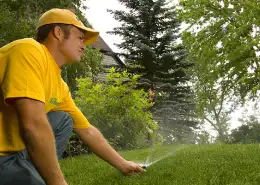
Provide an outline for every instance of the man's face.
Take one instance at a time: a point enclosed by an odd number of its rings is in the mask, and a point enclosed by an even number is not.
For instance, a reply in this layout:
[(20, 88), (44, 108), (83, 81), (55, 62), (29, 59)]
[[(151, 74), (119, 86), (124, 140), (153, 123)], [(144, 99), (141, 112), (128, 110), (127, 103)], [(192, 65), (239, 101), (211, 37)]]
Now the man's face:
[(70, 32), (69, 37), (62, 40), (59, 45), (60, 45), (60, 50), (61, 52), (64, 56), (67, 62), (67, 63), (78, 62), (79, 62), (83, 54), (85, 48), (84, 39), (84, 33), (77, 28), (73, 26), (70, 26), (69, 28)]

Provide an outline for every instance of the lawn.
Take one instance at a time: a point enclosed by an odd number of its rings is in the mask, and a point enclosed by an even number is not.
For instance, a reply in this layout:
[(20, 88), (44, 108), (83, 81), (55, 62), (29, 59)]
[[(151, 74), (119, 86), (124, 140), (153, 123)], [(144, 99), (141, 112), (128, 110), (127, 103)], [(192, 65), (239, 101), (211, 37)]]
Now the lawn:
[(139, 162), (143, 162), (152, 151), (153, 154), (150, 161), (152, 161), (161, 156), (169, 156), (148, 167), (144, 175), (127, 177), (122, 175), (115, 169), (96, 157), (97, 156), (84, 156), (75, 158), (71, 158), (61, 161), (61, 166), (69, 185), (98, 185), (102, 184), (115, 185), (184, 185), (260, 185), (260, 145), (204, 145), (200, 146), (194, 145), (190, 145), (185, 147), (178, 146), (170, 147), (169, 146), (160, 148), (153, 151), (149, 150), (140, 150), (125, 152), (121, 154), (129, 160), (133, 160)]

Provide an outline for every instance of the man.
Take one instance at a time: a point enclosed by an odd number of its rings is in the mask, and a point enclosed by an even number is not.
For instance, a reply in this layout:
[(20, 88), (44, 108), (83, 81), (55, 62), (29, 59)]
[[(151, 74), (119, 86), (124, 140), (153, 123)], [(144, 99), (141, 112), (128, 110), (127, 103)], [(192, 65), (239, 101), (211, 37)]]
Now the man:
[(95, 127), (90, 124), (73, 102), (68, 87), (62, 79), (60, 67), (71, 62), (79, 62), (84, 50), (86, 44), (92, 43), (97, 39), (99, 32), (85, 27), (71, 11), (62, 9), (53, 9), (44, 13), (39, 20), (37, 28), (37, 42), (33, 39), (25, 39), (17, 40), (0, 48), (0, 160), (0, 185), (66, 185), (66, 182), (59, 166), (58, 161), (65, 149), (70, 136), (73, 130), (81, 139), (86, 144), (90, 147), (95, 154), (112, 165), (126, 175), (133, 173), (141, 173), (144, 171), (140, 166), (121, 157), (107, 142), (99, 131)]

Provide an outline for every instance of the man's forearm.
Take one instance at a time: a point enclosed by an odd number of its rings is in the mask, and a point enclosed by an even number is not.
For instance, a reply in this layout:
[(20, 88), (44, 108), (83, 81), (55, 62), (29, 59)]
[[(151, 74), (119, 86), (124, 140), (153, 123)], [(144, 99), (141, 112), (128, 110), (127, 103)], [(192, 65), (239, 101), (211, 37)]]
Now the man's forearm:
[(90, 127), (92, 128), (84, 129), (75, 129), (75, 131), (79, 136), (83, 142), (84, 144), (88, 145), (95, 154), (101, 158), (106, 161), (113, 166), (119, 169), (123, 168), (122, 167), (122, 165), (125, 161), (125, 159), (118, 154), (109, 144), (100, 132), (99, 130), (94, 127)]
[(45, 110), (45, 104), (39, 101), (27, 98), (21, 98), (15, 100), (15, 106), (19, 120), (20, 127), (20, 131), (22, 135), (29, 155), (34, 165), (42, 177), (45, 181), (47, 185), (66, 185), (63, 175), (59, 166), (58, 161), (56, 154), (56, 150), (54, 136), (50, 125), (47, 118)]
[(23, 129), (23, 133), (24, 141), (25, 141), (29, 156), (30, 156), (33, 163), (37, 169), (38, 171), (45, 181), (47, 185), (57, 184), (66, 184), (64, 183), (65, 181), (63, 175), (59, 166), (58, 161), (56, 154), (56, 150), (54, 137), (50, 126), (49, 125), (47, 118), (37, 123), (33, 123), (30, 125), (35, 125), (35, 127), (31, 127), (30, 129)]

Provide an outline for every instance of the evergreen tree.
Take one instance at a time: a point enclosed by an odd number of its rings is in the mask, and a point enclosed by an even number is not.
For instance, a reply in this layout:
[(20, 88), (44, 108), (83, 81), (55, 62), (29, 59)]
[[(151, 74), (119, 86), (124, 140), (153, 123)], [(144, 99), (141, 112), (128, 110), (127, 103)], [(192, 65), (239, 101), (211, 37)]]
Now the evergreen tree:
[[(125, 57), (128, 69), (131, 72), (140, 74), (143, 77), (140, 83), (141, 88), (155, 92), (156, 97), (153, 109), (154, 116), (161, 122), (161, 127), (165, 128), (165, 130), (169, 130), (174, 136), (172, 139), (182, 140), (182, 135), (186, 132), (190, 133), (192, 131), (191, 127), (195, 127), (198, 123), (189, 117), (193, 114), (195, 106), (192, 100), (193, 94), (191, 88), (188, 84), (189, 78), (187, 71), (193, 64), (185, 61), (186, 53), (184, 47), (176, 42), (179, 37), (180, 23), (176, 18), (175, 7), (165, 0), (119, 0), (127, 9), (126, 11), (120, 10), (107, 10), (113, 14), (115, 19), (123, 24), (119, 27), (108, 33), (119, 35), (123, 38), (123, 42), (117, 45), (122, 51), (122, 56)], [(178, 138), (176, 133), (182, 133)]]

